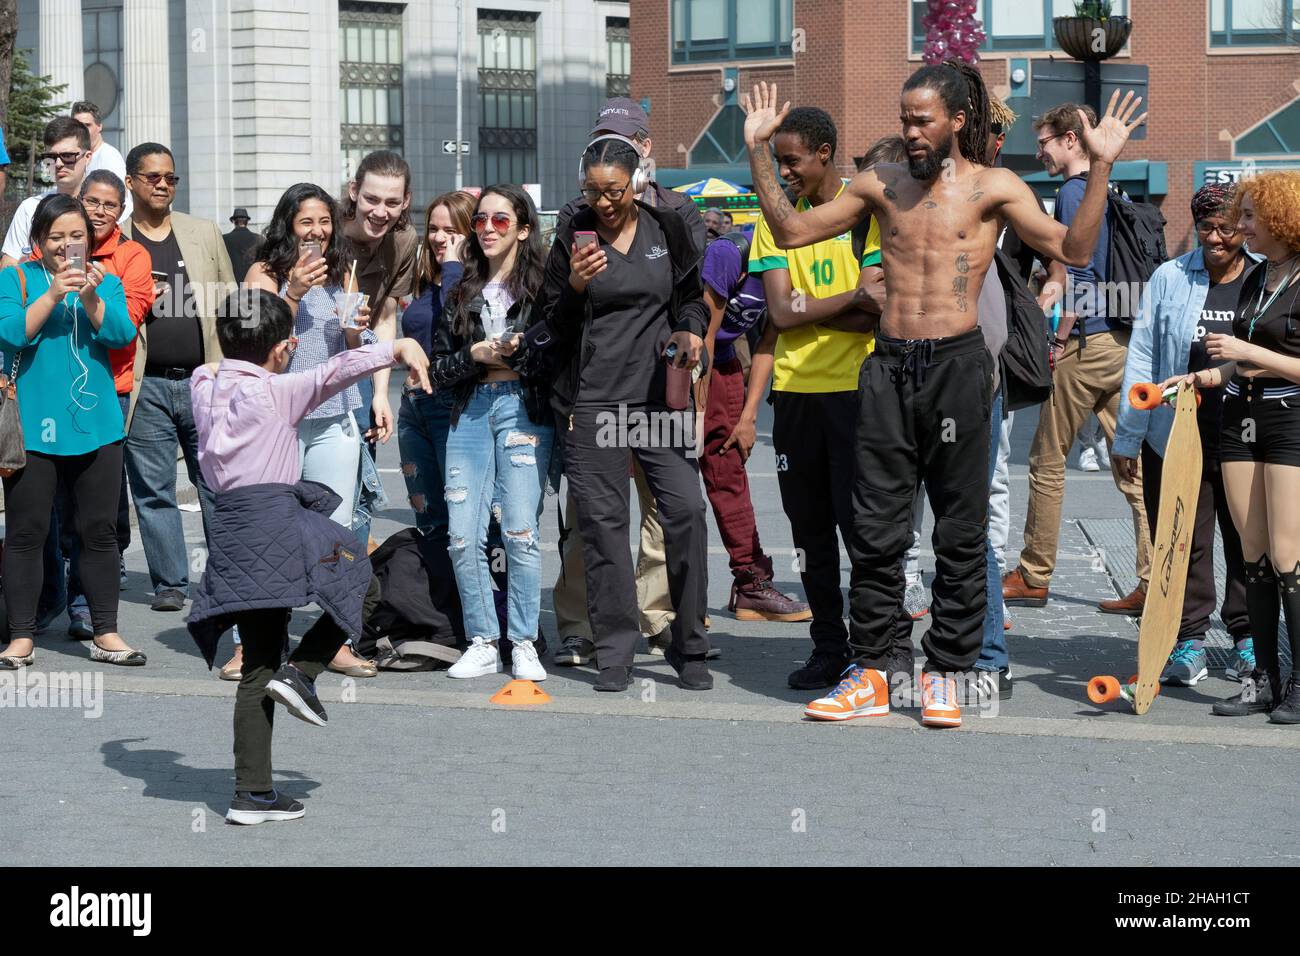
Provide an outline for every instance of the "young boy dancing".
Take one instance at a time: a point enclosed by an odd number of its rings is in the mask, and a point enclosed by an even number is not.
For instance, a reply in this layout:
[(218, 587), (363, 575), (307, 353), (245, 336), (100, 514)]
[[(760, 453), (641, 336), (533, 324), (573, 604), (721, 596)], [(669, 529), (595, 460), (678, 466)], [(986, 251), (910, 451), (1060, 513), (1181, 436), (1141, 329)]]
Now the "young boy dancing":
[[(225, 360), (196, 368), (190, 381), (202, 473), (215, 495), (207, 565), (186, 624), (211, 668), (220, 635), (237, 623), (243, 641), (244, 661), (234, 712), (235, 796), (225, 819), (240, 824), (299, 819), (306, 813), (302, 803), (276, 791), (272, 783), (271, 746), (275, 700), (303, 721), (322, 727), (328, 720), (313, 683), (347, 638), (360, 638), (363, 600), (371, 577), (369, 560), (352, 532), (329, 519), (340, 499), (322, 484), (301, 481), (297, 426), (310, 411), (363, 377), (403, 361), (425, 392), (431, 392), (424, 349), (413, 339), (370, 345), (342, 353), (307, 372), (282, 375), (297, 344), (287, 303), (267, 291), (244, 288), (230, 296), (218, 317), (216, 329)], [(282, 667), (291, 609), (315, 602), (325, 611)]]

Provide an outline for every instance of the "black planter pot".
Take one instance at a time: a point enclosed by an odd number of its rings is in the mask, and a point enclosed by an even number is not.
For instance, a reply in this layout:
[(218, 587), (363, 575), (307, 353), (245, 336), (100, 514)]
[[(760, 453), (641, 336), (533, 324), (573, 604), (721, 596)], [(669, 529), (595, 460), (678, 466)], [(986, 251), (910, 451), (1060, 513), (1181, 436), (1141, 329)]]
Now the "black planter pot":
[[(1064, 52), (1076, 60), (1085, 61), (1097, 61), (1111, 58), (1121, 51), (1132, 29), (1132, 20), (1125, 16), (1112, 16), (1104, 20), (1088, 17), (1071, 16), (1053, 18), (1054, 36)], [(1094, 50), (1094, 34), (1099, 29), (1104, 33), (1104, 50)]]

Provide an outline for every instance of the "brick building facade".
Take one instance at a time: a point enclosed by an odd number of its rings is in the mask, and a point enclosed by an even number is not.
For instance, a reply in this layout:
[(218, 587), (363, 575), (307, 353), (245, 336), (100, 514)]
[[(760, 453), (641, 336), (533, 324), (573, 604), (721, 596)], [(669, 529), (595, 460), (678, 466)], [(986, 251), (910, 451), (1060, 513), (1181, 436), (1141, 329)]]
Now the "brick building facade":
[[(922, 64), (914, 31), (924, 5), (895, 0), (772, 0), (792, 26), (786, 47), (758, 59), (735, 52), (691, 54), (682, 22), (687, 7), (709, 0), (630, 0), (632, 47), (631, 96), (648, 102), (658, 167), (699, 167), (712, 176), (727, 171), (717, 160), (731, 159), (734, 172), (746, 158), (718, 149), (704, 134), (719, 113), (731, 109), (737, 93), (760, 79), (778, 83), (782, 99), (827, 109), (839, 128), (837, 159), (845, 173), (876, 137), (897, 131), (898, 94), (907, 75)], [(1300, 164), (1300, 54), (1292, 30), (1292, 0), (1256, 0), (1254, 8), (1276, 4), (1280, 18), (1273, 31), (1232, 27), (1242, 18), (1243, 0), (1206, 0), (1132, 0), (1126, 7), (1135, 24), (1125, 52), (1107, 63), (1145, 65), (1149, 71), (1147, 140), (1130, 142), (1124, 160), (1148, 160), (1161, 174), (1152, 176), (1148, 197), (1160, 205), (1169, 222), (1166, 234), (1171, 254), (1188, 250), (1195, 243), (1188, 207), (1191, 194), (1207, 176), (1236, 177), (1239, 166)], [(1036, 58), (1065, 55), (1050, 48), (1050, 12), (1066, 13), (1048, 0), (1044, 20), (1048, 39), (1036, 49), (1004, 49), (985, 51), (980, 67), (989, 88), (1005, 99), (1015, 94), (1014, 72)], [(1028, 149), (1009, 161), (1049, 196), (1053, 189)], [(717, 0), (727, 11), (746, 6), (743, 0)], [(1007, 9), (996, 0), (984, 0), (984, 10)], [(735, 81), (735, 91), (725, 89), (728, 77)]]

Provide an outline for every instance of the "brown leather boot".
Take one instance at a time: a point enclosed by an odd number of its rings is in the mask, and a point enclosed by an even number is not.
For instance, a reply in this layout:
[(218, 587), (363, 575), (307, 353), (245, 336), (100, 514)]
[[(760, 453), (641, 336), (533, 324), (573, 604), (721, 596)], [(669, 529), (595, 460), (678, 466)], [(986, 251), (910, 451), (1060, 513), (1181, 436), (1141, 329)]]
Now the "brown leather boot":
[(1098, 607), (1101, 612), (1106, 613), (1140, 617), (1144, 608), (1146, 595), (1144, 590), (1138, 588), (1124, 598), (1109, 600), (1100, 602)]
[(1047, 604), (1048, 592), (1048, 587), (1035, 588), (1026, 583), (1021, 569), (1017, 567), (1002, 578), (1004, 603), (1009, 606), (1042, 607)]

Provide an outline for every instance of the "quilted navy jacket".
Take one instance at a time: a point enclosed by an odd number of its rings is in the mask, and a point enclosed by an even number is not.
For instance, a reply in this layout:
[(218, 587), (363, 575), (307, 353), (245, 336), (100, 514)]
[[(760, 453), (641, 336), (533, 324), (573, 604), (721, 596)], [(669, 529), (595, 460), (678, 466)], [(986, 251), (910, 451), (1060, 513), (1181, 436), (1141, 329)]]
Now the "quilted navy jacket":
[(186, 624), (211, 668), (220, 636), (234, 624), (233, 614), (244, 611), (279, 608), (290, 609), (317, 603), (354, 641), (362, 638), (362, 606), (371, 578), (371, 564), (354, 533), (328, 518), (342, 500), (326, 486), (308, 480), (292, 485), (276, 483), (241, 487), (217, 494), (209, 529), (209, 557)]

